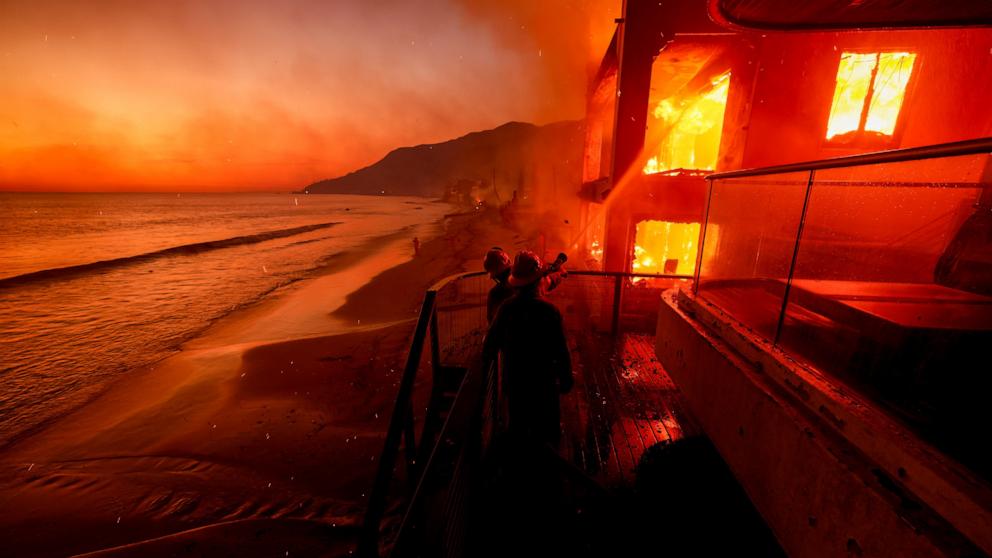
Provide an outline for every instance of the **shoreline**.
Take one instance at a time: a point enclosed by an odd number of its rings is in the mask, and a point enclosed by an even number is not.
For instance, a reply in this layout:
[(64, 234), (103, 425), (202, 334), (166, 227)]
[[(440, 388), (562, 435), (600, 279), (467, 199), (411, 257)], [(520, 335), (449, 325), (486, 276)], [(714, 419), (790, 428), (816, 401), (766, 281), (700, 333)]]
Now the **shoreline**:
[[(235, 308), (206, 322), (202, 327), (188, 332), (165, 355), (135, 367), (128, 373), (111, 380), (61, 412), (16, 434), (8, 439), (0, 440), (0, 463), (4, 454), (31, 437), (42, 433), (50, 427), (100, 398), (123, 382), (133, 381), (137, 377), (151, 372), (164, 361), (178, 356), (191, 348), (190, 343), (194, 344), (212, 334), (217, 328), (235, 320), (243, 324), (252, 322), (259, 309), (278, 306), (298, 288), (331, 275), (347, 272), (349, 268), (372, 259), (387, 257), (382, 246), (376, 249), (376, 245), (386, 242), (398, 247), (400, 239), (418, 230), (435, 227), (435, 222), (407, 226), (393, 232), (370, 238), (355, 247), (331, 254), (317, 266), (308, 273), (274, 286), (257, 297), (247, 301)], [(309, 336), (345, 333), (359, 328), (348, 328), (336, 323), (335, 329), (316, 333)], [(281, 338), (292, 339), (296, 337), (289, 335)], [(380, 260), (379, 267), (386, 267)], [(269, 339), (265, 341), (276, 341), (279, 339)]]
[[(95, 551), (125, 544), (138, 555), (156, 555), (156, 550), (140, 542), (165, 549), (171, 536), (179, 537), (193, 529), (210, 540), (211, 526), (254, 520), (301, 519), (345, 529), (359, 521), (392, 405), (396, 386), (423, 291), (441, 277), (476, 266), (485, 250), (493, 244), (513, 245), (508, 233), (478, 214), (449, 214), (439, 222), (419, 224), (415, 233), (396, 232), (376, 251), (361, 249), (334, 257), (319, 275), (279, 289), (285, 291), (227, 315), (181, 346), (181, 351), (114, 385), (89, 403), (0, 452), (0, 469), (6, 473), (0, 484), (0, 509), (19, 510), (0, 514), (0, 547), (30, 548), (41, 556)], [(414, 258), (408, 240), (426, 230), (436, 231)], [(341, 550), (345, 535), (324, 551)], [(290, 542), (313, 546), (314, 541), (290, 537)], [(56, 540), (46, 536), (53, 527), (63, 534)]]

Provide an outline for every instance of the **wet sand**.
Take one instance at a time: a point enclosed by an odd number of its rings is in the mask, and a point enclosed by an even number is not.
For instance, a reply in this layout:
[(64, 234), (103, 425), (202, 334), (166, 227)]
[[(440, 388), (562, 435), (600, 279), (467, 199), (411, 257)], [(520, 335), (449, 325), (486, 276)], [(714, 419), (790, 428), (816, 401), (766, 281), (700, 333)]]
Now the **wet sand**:
[[(521, 240), (499, 226), (496, 216), (451, 215), (442, 222), (380, 240), (364, 250), (342, 255), (320, 277), (292, 285), (259, 304), (226, 317), (169, 358), (114, 385), (98, 399), (0, 453), (0, 556), (62, 556), (90, 552), (105, 556), (347, 555), (359, 524), (423, 291), (436, 280), (459, 271), (479, 268), (482, 253), (493, 244), (519, 248)], [(412, 258), (412, 235), (437, 234)]]

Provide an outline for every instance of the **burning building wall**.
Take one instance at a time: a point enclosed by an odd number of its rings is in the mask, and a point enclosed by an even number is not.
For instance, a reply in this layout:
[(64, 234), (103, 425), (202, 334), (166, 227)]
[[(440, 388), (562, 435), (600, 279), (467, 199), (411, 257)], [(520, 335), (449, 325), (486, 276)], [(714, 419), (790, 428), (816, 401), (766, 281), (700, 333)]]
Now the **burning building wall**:
[[(656, 353), (689, 399), (706, 429), (787, 550), (796, 555), (827, 556), (849, 551), (882, 556), (900, 543), (925, 547), (927, 528), (904, 528), (907, 501), (953, 525), (964, 548), (974, 541), (988, 552), (988, 480), (992, 464), (973, 444), (980, 435), (988, 375), (980, 368), (991, 330), (988, 297), (991, 268), (992, 162), (985, 139), (992, 134), (992, 108), (986, 98), (992, 79), (992, 28), (966, 26), (907, 30), (879, 29), (885, 18), (863, 30), (752, 31), (729, 25), (704, 33), (691, 16), (682, 27), (677, 10), (646, 23), (632, 15), (645, 13), (647, 2), (629, 2), (623, 26), (639, 27), (638, 36), (665, 36), (663, 43), (621, 41), (612, 174), (591, 196), (606, 215), (605, 268), (611, 271), (683, 272), (683, 262), (698, 254), (696, 291), (668, 292), (659, 313)], [(942, 158), (921, 149), (884, 162), (785, 169), (704, 179), (706, 174), (961, 141), (971, 150)], [(809, 433), (811, 422), (851, 446), (873, 473), (901, 490), (902, 504), (879, 503), (871, 514), (856, 515), (892, 493), (857, 479), (831, 439)], [(886, 9), (898, 16), (926, 3), (818, 2), (819, 7)], [(766, 8), (777, 0), (721, 3)], [(700, 237), (694, 244), (685, 239), (700, 222)]]
[[(724, 28), (708, 29), (699, 22), (698, 14), (659, 16), (637, 2), (629, 2), (619, 34), (617, 107), (610, 123), (591, 101), (588, 117), (593, 126), (613, 125), (612, 171), (596, 183), (587, 163), (584, 196), (591, 201), (586, 227), (593, 228), (604, 222), (604, 247), (585, 239), (587, 249), (605, 249), (603, 268), (616, 271), (652, 268), (642, 258), (657, 261), (660, 256), (635, 242), (638, 222), (657, 221), (681, 226), (700, 222), (704, 204), (704, 173), (779, 164), (980, 137), (992, 133), (992, 115), (985, 97), (992, 82), (992, 33), (986, 29), (871, 30), (867, 31), (775, 33), (731, 32)], [(593, 147), (587, 134), (586, 158)], [(602, 91), (605, 81), (591, 90)]]
[[(992, 83), (992, 32), (986, 29), (930, 29), (926, 30), (775, 34), (755, 37), (753, 54), (748, 60), (757, 67), (742, 167), (758, 167), (887, 149), (920, 146), (992, 135), (992, 113), (986, 95)], [(869, 97), (866, 90), (874, 75), (873, 95)]]

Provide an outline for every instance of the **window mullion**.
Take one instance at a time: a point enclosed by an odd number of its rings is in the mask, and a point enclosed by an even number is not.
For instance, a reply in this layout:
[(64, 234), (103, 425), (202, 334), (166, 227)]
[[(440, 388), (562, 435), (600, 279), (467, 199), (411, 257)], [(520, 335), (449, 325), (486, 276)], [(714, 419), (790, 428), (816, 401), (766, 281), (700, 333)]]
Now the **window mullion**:
[(875, 62), (872, 71), (860, 118), (858, 129), (858, 133), (862, 133), (865, 131), (865, 127), (871, 104), (874, 93), (875, 84), (880, 64), (880, 53), (875, 53)]

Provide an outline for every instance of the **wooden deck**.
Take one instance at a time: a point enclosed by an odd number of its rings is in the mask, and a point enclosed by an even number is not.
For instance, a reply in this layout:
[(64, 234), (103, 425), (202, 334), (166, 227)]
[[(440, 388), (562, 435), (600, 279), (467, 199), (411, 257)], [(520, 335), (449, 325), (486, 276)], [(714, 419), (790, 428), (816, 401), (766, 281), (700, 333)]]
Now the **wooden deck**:
[(561, 398), (563, 431), (561, 453), (565, 458), (604, 485), (613, 487), (633, 484), (636, 466), (645, 450), (655, 444), (701, 432), (689, 414), (680, 393), (654, 355), (654, 337), (646, 334), (625, 333), (616, 337), (606, 334), (570, 331), (575, 384), (573, 391)]

